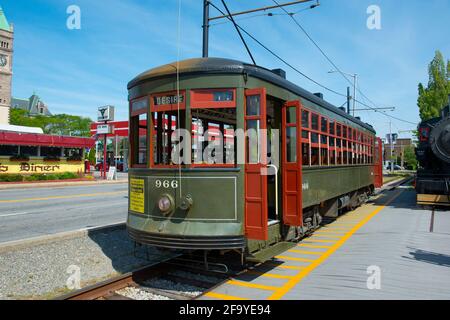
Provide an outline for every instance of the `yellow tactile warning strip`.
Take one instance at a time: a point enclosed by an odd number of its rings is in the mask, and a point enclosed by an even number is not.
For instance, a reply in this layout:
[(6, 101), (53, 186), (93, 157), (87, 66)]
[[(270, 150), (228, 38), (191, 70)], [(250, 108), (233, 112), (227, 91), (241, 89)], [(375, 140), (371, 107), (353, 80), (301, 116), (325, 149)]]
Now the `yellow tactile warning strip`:
[[(275, 257), (280, 263), (273, 261), (263, 264), (273, 268), (269, 273), (254, 271), (249, 272), (250, 275), (258, 275), (258, 281), (265, 279), (272, 281), (270, 285), (255, 283), (254, 279), (247, 281), (234, 279), (229, 281), (224, 285), (232, 287), (236, 286), (247, 289), (260, 290), (268, 292), (267, 300), (279, 300), (303, 279), (315, 269), (328, 259), (334, 253), (362, 227), (399, 196), (405, 190), (400, 190), (388, 199), (384, 205), (377, 205), (371, 204), (358, 209), (342, 217), (337, 221), (319, 230), (309, 238), (305, 239), (298, 244), (297, 248), (289, 250), (282, 255)], [(255, 299), (250, 297), (239, 297), (235, 296), (237, 289), (232, 289), (233, 295), (216, 292), (209, 292), (205, 296), (210, 298), (226, 300), (249, 299)], [(280, 271), (295, 271), (295, 274), (287, 275), (272, 273), (277, 270)], [(240, 293), (239, 295), (245, 296), (248, 291)], [(331, 239), (322, 239), (326, 236), (331, 236)], [(296, 265), (296, 263), (302, 263), (305, 265)], [(220, 290), (220, 287), (214, 290)]]

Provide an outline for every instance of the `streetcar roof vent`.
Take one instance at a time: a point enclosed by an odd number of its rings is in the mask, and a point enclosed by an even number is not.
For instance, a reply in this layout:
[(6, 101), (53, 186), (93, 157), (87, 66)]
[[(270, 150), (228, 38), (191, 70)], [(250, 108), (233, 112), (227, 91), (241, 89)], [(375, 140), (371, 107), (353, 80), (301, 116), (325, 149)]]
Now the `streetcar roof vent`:
[(344, 112), (346, 112), (346, 108), (344, 107), (339, 107), (340, 110)]
[(361, 121), (361, 117), (358, 116), (354, 118), (358, 119), (357, 120)]
[(314, 93), (314, 95), (322, 99), (324, 99), (324, 97), (323, 93), (319, 93), (321, 92), (317, 93)]
[(275, 74), (276, 74), (284, 79), (286, 79), (286, 71), (282, 69), (279, 68), (277, 69), (270, 70)]

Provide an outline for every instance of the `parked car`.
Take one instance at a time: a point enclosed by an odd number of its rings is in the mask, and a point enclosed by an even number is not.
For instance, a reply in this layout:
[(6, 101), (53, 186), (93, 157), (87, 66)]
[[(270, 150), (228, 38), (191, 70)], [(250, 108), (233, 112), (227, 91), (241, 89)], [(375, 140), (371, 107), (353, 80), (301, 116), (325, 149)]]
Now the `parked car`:
[[(117, 171), (119, 171), (123, 172), (124, 168), (124, 166), (123, 161), (119, 160), (118, 162), (117, 160)], [(98, 171), (103, 171), (103, 162), (100, 162), (95, 165), (95, 169)], [(106, 165), (106, 171), (109, 171), (109, 168), (110, 166), (108, 162)]]
[[(98, 171), (103, 171), (103, 162), (100, 162), (95, 165), (95, 169)], [(110, 170), (109, 169), (109, 165), (110, 164), (106, 163), (106, 171)]]

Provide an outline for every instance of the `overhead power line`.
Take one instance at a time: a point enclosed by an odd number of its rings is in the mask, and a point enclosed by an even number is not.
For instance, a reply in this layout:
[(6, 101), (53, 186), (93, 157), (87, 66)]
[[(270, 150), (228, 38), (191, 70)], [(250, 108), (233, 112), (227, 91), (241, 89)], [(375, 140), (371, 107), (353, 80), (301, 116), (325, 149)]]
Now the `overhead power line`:
[[(339, 96), (343, 97), (347, 97), (347, 95), (343, 94), (324, 85), (315, 80), (301, 71), (276, 53), (267, 46), (265, 45), (254, 36), (245, 29), (235, 22), (237, 28), (238, 28), (260, 46), (287, 66), (308, 80), (327, 91)], [(373, 111), (403, 122), (416, 125), (416, 124), (387, 114), (384, 112), (379, 111), (365, 103), (361, 101), (355, 100), (357, 102), (361, 105), (371, 109)], [(226, 15), (224, 11), (223, 11), (212, 2), (210, 0), (210, 5), (231, 21), (231, 18)], [(336, 67), (336, 69), (340, 69)]]
[[(346, 97), (348, 97), (346, 95), (338, 92), (323, 85), (302, 72), (284, 59), (277, 54), (272, 50), (265, 45), (242, 27), (236, 23), (237, 27), (248, 36), (252, 39), (259, 45), (286, 65), (293, 70), (312, 82), (322, 88), (339, 96)], [(224, 15), (226, 14), (212, 2), (210, 2), (211, 7), (212, 6), (217, 10)]]
[[(284, 7), (280, 7), (294, 22), (306, 36), (321, 53), (329, 62), (342, 76), (348, 83), (352, 85), (352, 82), (348, 78), (342, 71), (324, 51), (318, 44), (309, 34), (303, 27), (296, 18), (287, 11)], [(378, 106), (370, 99), (357, 87), (357, 91), (368, 101), (376, 108), (371, 107), (356, 100), (356, 101), (369, 108), (376, 112), (383, 114), (388, 117), (407, 123), (412, 124), (416, 124), (396, 117), (386, 113), (386, 112), (376, 110)], [(278, 0), (271, 0), (277, 5), (279, 5)]]

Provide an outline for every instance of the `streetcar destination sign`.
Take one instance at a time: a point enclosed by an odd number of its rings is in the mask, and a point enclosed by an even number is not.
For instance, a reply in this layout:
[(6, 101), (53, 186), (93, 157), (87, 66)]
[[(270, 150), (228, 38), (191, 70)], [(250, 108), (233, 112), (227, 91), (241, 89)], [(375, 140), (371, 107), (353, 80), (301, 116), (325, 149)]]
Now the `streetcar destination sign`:
[(184, 102), (184, 95), (180, 94), (181, 95), (171, 95), (154, 97), (154, 104), (155, 106), (166, 105), (182, 103)]

